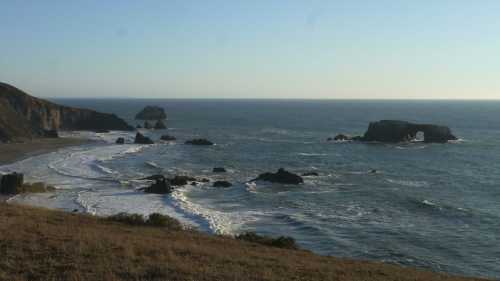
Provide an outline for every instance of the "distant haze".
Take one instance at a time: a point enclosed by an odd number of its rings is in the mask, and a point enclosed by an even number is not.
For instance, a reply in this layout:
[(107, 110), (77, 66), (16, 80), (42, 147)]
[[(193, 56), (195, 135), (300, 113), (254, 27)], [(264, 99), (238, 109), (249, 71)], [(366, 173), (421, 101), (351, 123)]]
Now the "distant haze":
[(0, 79), (40, 97), (127, 97), (150, 98), (243, 98), (414, 99), (500, 99), (500, 1), (446, 1), (147, 1), (2, 1), (0, 24)]

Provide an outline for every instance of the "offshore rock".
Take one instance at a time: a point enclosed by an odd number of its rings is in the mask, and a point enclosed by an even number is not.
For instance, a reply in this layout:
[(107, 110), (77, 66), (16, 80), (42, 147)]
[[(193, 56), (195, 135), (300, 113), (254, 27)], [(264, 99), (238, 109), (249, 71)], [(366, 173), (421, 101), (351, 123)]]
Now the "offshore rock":
[(456, 140), (457, 138), (453, 135), (448, 127), (430, 124), (417, 124), (403, 121), (393, 120), (381, 120), (383, 121), (373, 122), (370, 123), (367, 131), (361, 139), (363, 141), (368, 141), (387, 142), (392, 143), (412, 141), (416, 138), (418, 132), (422, 132), (424, 135), (424, 142), (431, 143), (445, 143), (450, 140)]
[(138, 113), (135, 117), (136, 120), (163, 120), (167, 118), (166, 114), (163, 108), (156, 106), (146, 106), (143, 110)]
[(146, 137), (140, 133), (138, 132), (136, 135), (134, 142), (136, 144), (154, 144), (154, 143), (150, 138)]
[(266, 181), (275, 183), (290, 184), (298, 184), (303, 183), (303, 179), (301, 176), (291, 173), (287, 171), (282, 168), (281, 168), (275, 173), (264, 173), (259, 175), (256, 179), (252, 180), (253, 181)]

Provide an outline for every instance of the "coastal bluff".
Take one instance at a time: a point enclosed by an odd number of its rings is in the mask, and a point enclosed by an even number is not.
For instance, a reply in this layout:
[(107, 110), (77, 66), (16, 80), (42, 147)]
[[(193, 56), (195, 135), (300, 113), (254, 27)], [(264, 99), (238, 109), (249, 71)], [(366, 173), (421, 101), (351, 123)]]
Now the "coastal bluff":
[(59, 105), (42, 99), (36, 98), (15, 87), (5, 83), (0, 83), (0, 142), (7, 142), (24, 140), (42, 137), (53, 137), (56, 130), (119, 130), (130, 131), (134, 129), (125, 122), (114, 114), (101, 113), (93, 110), (77, 108)]

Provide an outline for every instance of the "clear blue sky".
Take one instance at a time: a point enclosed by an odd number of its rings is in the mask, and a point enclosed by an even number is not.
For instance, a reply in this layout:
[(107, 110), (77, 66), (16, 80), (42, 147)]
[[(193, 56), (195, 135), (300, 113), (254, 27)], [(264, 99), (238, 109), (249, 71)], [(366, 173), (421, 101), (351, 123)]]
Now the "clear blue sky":
[(104, 97), (207, 98), (415, 98), (500, 99), (500, 1), (448, 1), (444, 0), (422, 1), (194, 1), (30, 1), (0, 0), (0, 81), (11, 83), (37, 96), (50, 97)]

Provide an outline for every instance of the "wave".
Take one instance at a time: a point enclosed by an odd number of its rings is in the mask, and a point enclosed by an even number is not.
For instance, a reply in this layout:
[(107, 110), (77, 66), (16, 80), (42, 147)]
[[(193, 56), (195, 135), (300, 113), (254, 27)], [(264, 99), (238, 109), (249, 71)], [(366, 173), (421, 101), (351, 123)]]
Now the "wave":
[(322, 153), (296, 153), (299, 155), (308, 157), (321, 156), (328, 156), (328, 154)]
[(402, 180), (390, 179), (386, 179), (386, 181), (391, 183), (409, 187), (425, 187), (429, 185), (429, 183), (425, 181), (420, 181)]

